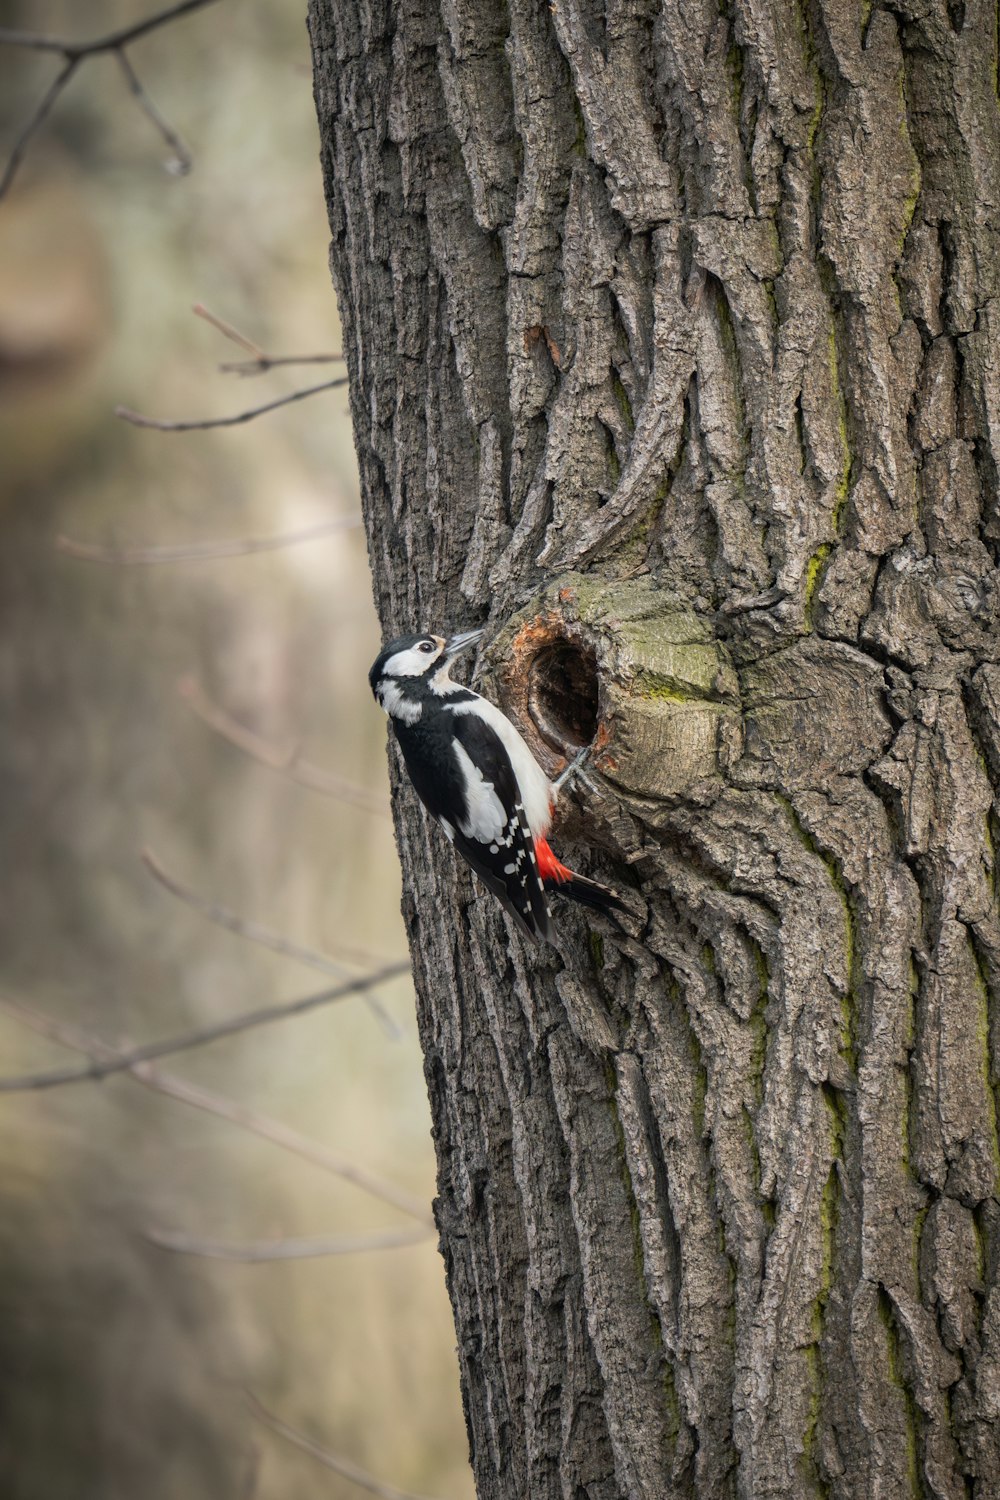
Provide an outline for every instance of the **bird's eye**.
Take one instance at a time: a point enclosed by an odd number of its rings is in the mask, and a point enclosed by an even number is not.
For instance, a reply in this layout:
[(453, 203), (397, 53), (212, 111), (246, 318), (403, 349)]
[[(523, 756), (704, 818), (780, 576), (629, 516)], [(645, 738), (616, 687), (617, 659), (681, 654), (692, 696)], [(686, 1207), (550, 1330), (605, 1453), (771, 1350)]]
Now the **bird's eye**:
[(419, 650), (425, 653), (433, 652), (436, 648), (434, 643), (430, 641), (425, 641), (420, 643)]

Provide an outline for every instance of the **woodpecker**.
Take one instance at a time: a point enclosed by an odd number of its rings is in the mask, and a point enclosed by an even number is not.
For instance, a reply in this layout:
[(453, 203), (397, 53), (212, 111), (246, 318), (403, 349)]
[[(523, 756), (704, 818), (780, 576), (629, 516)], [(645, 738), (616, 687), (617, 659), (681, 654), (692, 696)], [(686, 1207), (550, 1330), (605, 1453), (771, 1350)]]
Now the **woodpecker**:
[(450, 680), (452, 659), (481, 638), (482, 629), (450, 636), (413, 635), (394, 640), (379, 654), (368, 676), (374, 696), (389, 717), (415, 792), (454, 846), (529, 939), (555, 940), (546, 893), (551, 889), (586, 906), (606, 912), (629, 909), (606, 887), (572, 872), (556, 858), (547, 841), (558, 789), (541, 769), (518, 730), (499, 708), (471, 689)]

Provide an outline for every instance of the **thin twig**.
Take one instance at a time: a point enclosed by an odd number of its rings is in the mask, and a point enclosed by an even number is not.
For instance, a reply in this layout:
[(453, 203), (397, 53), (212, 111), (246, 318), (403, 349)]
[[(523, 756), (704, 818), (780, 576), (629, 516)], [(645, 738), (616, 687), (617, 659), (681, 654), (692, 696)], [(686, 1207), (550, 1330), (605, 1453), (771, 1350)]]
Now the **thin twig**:
[[(219, 926), (281, 955), (296, 960), (333, 977), (341, 977), (345, 972), (344, 965), (312, 948), (296, 943), (249, 919), (243, 918), (226, 907), (202, 896), (170, 874), (152, 850), (145, 846), (140, 852), (140, 859), (153, 878), (171, 894)], [(382, 957), (362, 950), (346, 949), (344, 955), (350, 955), (349, 962), (367, 965), (382, 963)]]
[(249, 422), (258, 416), (324, 391), (344, 386), (347, 382), (347, 376), (299, 390), (256, 407), (226, 417), (200, 420), (174, 420), (151, 418), (120, 405), (115, 408), (115, 415), (135, 426), (169, 432), (182, 432), (234, 426)]
[(244, 376), (260, 374), (279, 366), (310, 364), (322, 364), (341, 361), (345, 358), (341, 351), (330, 354), (279, 356), (268, 355), (262, 348), (232, 325), (201, 303), (196, 303), (192, 309), (195, 315), (207, 321), (228, 339), (244, 349), (250, 358), (234, 362), (220, 363), (219, 370), (226, 373), (235, 373)]
[[(216, 925), (262, 947), (334, 977), (342, 977), (347, 971), (343, 964), (311, 948), (292, 941), (212, 900), (205, 898), (170, 874), (150, 849), (144, 847), (140, 852), (140, 859), (153, 878), (172, 895)], [(373, 994), (367, 993), (363, 998), (389, 1032), (397, 1039), (401, 1029)], [(346, 947), (345, 954), (349, 961), (369, 968), (382, 962), (383, 956)]]
[(193, 162), (191, 154), (181, 138), (161, 114), (140, 81), (125, 50), (119, 47), (114, 53), (120, 65), (128, 87), (139, 107), (155, 127), (174, 154), (172, 159), (165, 163), (166, 168), (172, 175), (186, 175), (191, 169)]
[[(221, 1119), (290, 1153), (433, 1228), (433, 1220), (426, 1203), (320, 1144), (305, 1137), (274, 1118), (145, 1063), (127, 1067), (127, 1077), (148, 1089)], [(122, 1051), (68, 1023), (57, 1020), (11, 999), (0, 996), (0, 1009), (40, 1035), (99, 1060), (122, 1056)]]
[(433, 1227), (433, 1219), (426, 1202), (420, 1199), (268, 1115), (144, 1063), (128, 1069), (128, 1075), (147, 1088), (221, 1119), (290, 1153), (427, 1225)]
[(322, 1236), (261, 1240), (242, 1243), (205, 1239), (179, 1232), (156, 1229), (145, 1230), (143, 1237), (159, 1248), (170, 1252), (248, 1264), (289, 1259), (322, 1258), (406, 1247), (427, 1242), (431, 1235), (430, 1227), (384, 1231), (352, 1236)]
[(66, 61), (24, 126), (12, 148), (0, 182), (0, 200), (5, 196), (22, 162), (30, 140), (43, 123), (77, 68), (80, 59), (71, 59)]
[(223, 738), (266, 767), (288, 777), (306, 788), (354, 805), (387, 818), (390, 811), (386, 800), (299, 757), (297, 747), (277, 747), (249, 730), (209, 699), (196, 679), (187, 675), (178, 682), (178, 693), (198, 717)]
[[(398, 977), (409, 970), (409, 963), (395, 962), (375, 972), (356, 977), (341, 984), (287, 1003), (258, 1008), (206, 1027), (193, 1029), (177, 1036), (116, 1053), (101, 1060), (95, 1059), (80, 1067), (0, 1078), (0, 1094), (45, 1089), (85, 1080), (95, 1080), (133, 1068), (136, 1064), (204, 1046), (254, 1027), (289, 1018), (366, 991), (372, 987)], [(0, 1006), (7, 1007), (13, 1002), (0, 999)]]
[(218, 367), (222, 373), (235, 373), (244, 377), (264, 373), (276, 367), (323, 364), (342, 362), (346, 356), (339, 351), (326, 354), (275, 356), (263, 354), (255, 358), (242, 361), (222, 362)]
[(358, 527), (362, 524), (361, 516), (349, 516), (321, 523), (296, 531), (264, 537), (245, 537), (175, 545), (139, 545), (117, 546), (81, 541), (62, 534), (56, 537), (54, 545), (58, 551), (85, 561), (118, 566), (141, 566), (224, 559), (281, 549), (314, 541)]
[(140, 106), (177, 154), (177, 161), (184, 171), (190, 167), (190, 158), (180, 140), (155, 108), (138, 79), (124, 50), (127, 45), (163, 25), (189, 12), (210, 4), (213, 0), (181, 0), (141, 21), (88, 41), (80, 42), (7, 28), (0, 28), (0, 45), (61, 54), (66, 61), (23, 128), (12, 149), (0, 181), (0, 200), (6, 194), (23, 159), (29, 141), (44, 121), (79, 66), (85, 59), (103, 52), (112, 52), (117, 55), (132, 93)]
[(10, 45), (24, 48), (59, 52), (68, 58), (78, 60), (97, 53), (120, 49), (155, 29), (176, 19), (185, 14), (210, 4), (214, 0), (177, 0), (177, 2), (142, 20), (96, 38), (80, 42), (7, 28), (0, 28), (0, 45)]
[(225, 337), (239, 346), (255, 359), (264, 358), (264, 351), (254, 342), (228, 322), (199, 302), (192, 306), (192, 313), (206, 321)]
[(289, 1426), (264, 1408), (256, 1398), (247, 1392), (247, 1400), (250, 1411), (256, 1419), (331, 1470), (381, 1500), (428, 1500), (423, 1496), (400, 1489), (376, 1478), (350, 1461), (341, 1457)]

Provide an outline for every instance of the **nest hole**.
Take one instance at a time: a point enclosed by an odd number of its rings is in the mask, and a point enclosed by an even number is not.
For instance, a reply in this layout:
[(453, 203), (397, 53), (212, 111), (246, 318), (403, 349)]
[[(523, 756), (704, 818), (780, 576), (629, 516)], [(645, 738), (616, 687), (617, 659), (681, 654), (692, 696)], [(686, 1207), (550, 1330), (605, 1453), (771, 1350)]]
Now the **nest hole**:
[(560, 639), (542, 648), (532, 662), (528, 679), (528, 708), (534, 723), (545, 742), (561, 753), (582, 748), (593, 741), (598, 727), (599, 687), (596, 655), (593, 649), (566, 639)]

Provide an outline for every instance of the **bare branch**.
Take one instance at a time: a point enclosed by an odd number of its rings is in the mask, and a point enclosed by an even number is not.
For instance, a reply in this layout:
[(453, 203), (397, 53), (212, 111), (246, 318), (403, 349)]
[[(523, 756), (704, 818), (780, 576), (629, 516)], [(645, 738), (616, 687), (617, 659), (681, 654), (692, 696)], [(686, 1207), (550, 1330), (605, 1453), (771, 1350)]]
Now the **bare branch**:
[(359, 527), (362, 523), (361, 516), (349, 516), (317, 524), (297, 531), (265, 537), (247, 537), (174, 545), (142, 545), (114, 546), (82, 541), (60, 534), (53, 543), (58, 551), (85, 561), (118, 566), (141, 566), (224, 559), (281, 549), (313, 541)]
[(297, 747), (278, 747), (256, 735), (211, 701), (194, 677), (183, 677), (178, 685), (178, 692), (200, 719), (223, 738), (263, 765), (290, 778), (306, 788), (358, 806), (384, 817), (391, 815), (386, 801), (361, 787), (300, 758)]
[[(363, 975), (322, 991), (287, 1003), (265, 1007), (241, 1014), (207, 1027), (194, 1029), (176, 1036), (91, 1061), (83, 1066), (0, 1079), (0, 1093), (7, 1093), (46, 1089), (89, 1079), (98, 1079), (133, 1068), (136, 1064), (200, 1047), (257, 1026), (288, 1018), (365, 991), (409, 971), (409, 963), (397, 962), (372, 973)], [(0, 998), (0, 1007), (7, 1008), (13, 1003)]]
[(114, 415), (136, 426), (170, 432), (182, 432), (240, 425), (275, 409), (301, 400), (323, 391), (344, 386), (347, 382), (347, 376), (299, 390), (256, 407), (226, 417), (200, 420), (173, 420), (150, 418), (123, 406), (116, 406)]
[(206, 321), (220, 332), (228, 339), (242, 348), (255, 359), (265, 358), (264, 351), (254, 342), (228, 322), (210, 310), (202, 303), (195, 303), (191, 309), (194, 314)]
[(322, 1236), (261, 1240), (242, 1243), (205, 1239), (178, 1232), (155, 1229), (146, 1230), (143, 1237), (156, 1246), (170, 1252), (248, 1264), (285, 1259), (319, 1258), (406, 1247), (427, 1242), (431, 1235), (430, 1227), (384, 1231), (352, 1236)]
[(192, 309), (195, 314), (211, 324), (228, 339), (244, 349), (251, 357), (245, 360), (219, 364), (220, 371), (244, 376), (260, 374), (279, 366), (310, 364), (323, 364), (344, 360), (344, 355), (340, 351), (328, 354), (281, 356), (270, 356), (258, 345), (225, 320), (212, 312), (203, 303), (196, 303)]
[(77, 60), (102, 52), (118, 50), (154, 30), (192, 11), (203, 8), (214, 0), (180, 0), (140, 21), (99, 37), (80, 42), (0, 27), (0, 45), (10, 45), (29, 49), (59, 52), (69, 59)]
[(58, 98), (70, 80), (78, 65), (79, 59), (68, 59), (49, 87), (23, 128), (12, 148), (0, 182), (0, 200), (5, 196), (20, 166), (32, 137), (44, 122)]
[(155, 127), (174, 154), (165, 164), (167, 171), (176, 176), (186, 175), (191, 169), (193, 162), (191, 154), (180, 137), (160, 113), (139, 79), (126, 52), (119, 47), (115, 53), (128, 87), (139, 107)]
[[(416, 1219), (424, 1225), (433, 1228), (433, 1220), (426, 1203), (267, 1115), (144, 1063), (127, 1067), (127, 1076), (144, 1087), (221, 1119), (298, 1157)], [(0, 1009), (37, 1033), (98, 1060), (121, 1057), (123, 1052), (68, 1023), (59, 1021), (9, 998), (0, 997)]]
[[(344, 965), (311, 948), (294, 942), (251, 920), (243, 918), (225, 906), (203, 897), (168, 873), (162, 864), (149, 848), (140, 850), (140, 859), (153, 878), (172, 895), (216, 925), (281, 955), (335, 977), (345, 975)], [(401, 1031), (391, 1016), (370, 992), (362, 997), (391, 1034), (398, 1038)], [(344, 955), (367, 967), (381, 963), (385, 955), (375, 955), (359, 950), (347, 948)]]
[(248, 1392), (247, 1399), (250, 1411), (256, 1419), (342, 1477), (383, 1500), (428, 1500), (410, 1491), (405, 1491), (379, 1480), (347, 1459), (342, 1458), (289, 1426), (273, 1415)]
[(325, 354), (274, 356), (263, 354), (255, 358), (241, 361), (219, 363), (219, 370), (224, 373), (235, 373), (244, 377), (264, 373), (275, 367), (342, 362), (346, 356), (340, 351)]
[(171, 170), (189, 170), (190, 157), (180, 140), (155, 108), (134, 72), (124, 50), (127, 45), (157, 28), (185, 14), (210, 4), (214, 0), (181, 0), (141, 21), (88, 41), (80, 42), (0, 27), (0, 45), (61, 54), (66, 61), (22, 130), (13, 147), (0, 181), (0, 200), (6, 194), (23, 159), (30, 140), (44, 121), (76, 70), (85, 59), (103, 52), (114, 52), (117, 56), (130, 88), (139, 105), (176, 153), (176, 164)]

